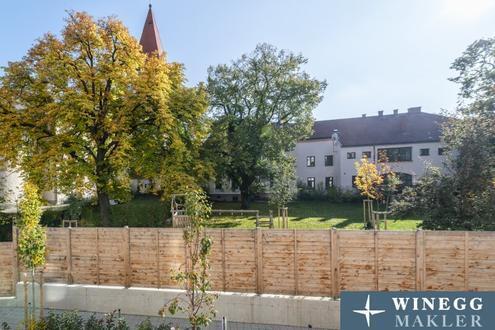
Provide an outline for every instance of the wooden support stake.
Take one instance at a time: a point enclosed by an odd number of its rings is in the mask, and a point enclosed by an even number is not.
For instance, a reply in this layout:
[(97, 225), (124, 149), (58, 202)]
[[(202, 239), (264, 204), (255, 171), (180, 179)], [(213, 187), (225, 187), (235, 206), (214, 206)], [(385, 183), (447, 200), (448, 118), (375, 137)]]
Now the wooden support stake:
[(226, 263), (225, 244), (225, 230), (223, 229), (221, 229), (221, 235), (222, 255), (222, 275), (223, 291), (226, 291)]
[(261, 228), (256, 228), (255, 233), (255, 240), (256, 262), (256, 292), (260, 295), (263, 291), (263, 271), (262, 248), (262, 232)]
[(335, 228), (331, 228), (331, 243), (330, 241), (331, 246), (331, 271), (332, 289), (331, 289), (333, 297), (338, 297), (340, 293), (339, 276), (340, 276), (339, 271), (339, 265), (338, 238), (338, 234)]
[(296, 229), (293, 230), (294, 246), (294, 281), (295, 291), (295, 295), (298, 295), (299, 291), (298, 274), (298, 262), (297, 243), (297, 234)]

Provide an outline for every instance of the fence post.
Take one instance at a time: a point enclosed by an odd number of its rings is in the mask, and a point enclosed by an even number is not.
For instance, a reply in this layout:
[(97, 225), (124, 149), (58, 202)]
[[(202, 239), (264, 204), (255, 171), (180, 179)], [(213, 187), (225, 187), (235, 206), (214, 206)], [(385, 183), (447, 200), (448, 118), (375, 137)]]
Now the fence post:
[(298, 282), (298, 262), (297, 243), (297, 233), (295, 228), (293, 231), (294, 244), (293, 249), (294, 247), (294, 281), (295, 291), (295, 295), (298, 295), (299, 291)]
[(156, 235), (157, 247), (156, 245), (157, 253), (156, 255), (157, 259), (157, 287), (160, 288), (161, 288), (161, 283), (160, 264), (160, 235), (159, 228), (156, 228)]
[(257, 227), (255, 231), (255, 240), (256, 262), (256, 290), (259, 295), (263, 292), (263, 271), (262, 248), (262, 232), (261, 228)]
[(340, 292), (339, 277), (340, 276), (339, 271), (339, 262), (338, 258), (339, 254), (338, 249), (338, 235), (336, 229), (332, 227), (331, 232), (331, 264), (332, 294), (333, 297), (338, 297)]
[(12, 278), (13, 284), (13, 288), (12, 293), (13, 291), (14, 296), (17, 296), (17, 284), (20, 280), (19, 275), (19, 264), (17, 250), (18, 233), (17, 228), (13, 223), (12, 228), (12, 239), (13, 261), (13, 265), (12, 263), (13, 270), (13, 274)]
[(99, 243), (99, 229), (97, 226), (96, 231), (96, 248), (97, 266), (96, 264), (97, 270), (97, 284), (100, 285), (100, 266)]
[(379, 253), (378, 244), (378, 233), (376, 229), (375, 229), (373, 233), (374, 235), (374, 260), (375, 274), (376, 278), (375, 279), (375, 283), (376, 291), (379, 291), (379, 278), (378, 259), (378, 251)]
[(67, 265), (67, 283), (72, 285), (73, 281), (72, 270), (72, 238), (71, 240), (72, 232), (72, 228), (68, 226), (67, 231), (67, 257), (66, 255), (67, 261), (66, 259)]
[(415, 242), (416, 241), (415, 245), (416, 255), (415, 261), (416, 275), (415, 287), (416, 291), (423, 291), (425, 284), (425, 279), (424, 258), (425, 260), (424, 251), (424, 234), (423, 230), (416, 230), (415, 237)]
[(469, 240), (469, 232), (465, 230), (464, 241), (464, 283), (465, 291), (468, 291), (469, 285), (469, 269), (468, 258), (469, 244), (468, 246)]
[(125, 287), (128, 288), (131, 286), (131, 279), (130, 258), (131, 254), (130, 241), (130, 228), (127, 226), (124, 227), (126, 232), (124, 243), (125, 245), (124, 249), (125, 253), (125, 260), (124, 258), (125, 266)]
[(222, 275), (223, 291), (226, 291), (226, 265), (225, 246), (225, 230), (223, 229), (221, 229), (221, 237), (222, 255)]

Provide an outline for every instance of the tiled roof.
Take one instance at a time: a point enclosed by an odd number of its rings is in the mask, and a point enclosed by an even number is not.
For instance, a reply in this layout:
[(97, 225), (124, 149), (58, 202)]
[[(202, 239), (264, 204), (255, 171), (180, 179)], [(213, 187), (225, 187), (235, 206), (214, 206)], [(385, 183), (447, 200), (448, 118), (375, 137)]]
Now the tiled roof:
[(416, 108), (414, 112), (397, 114), (343, 119), (316, 121), (314, 122), (313, 133), (309, 140), (330, 138), (336, 129), (339, 135), (339, 140), (344, 147), (353, 146), (412, 143), (429, 142), (436, 142), (440, 141), (441, 135), (441, 124), (446, 121), (446, 117), (440, 115), (421, 112)]

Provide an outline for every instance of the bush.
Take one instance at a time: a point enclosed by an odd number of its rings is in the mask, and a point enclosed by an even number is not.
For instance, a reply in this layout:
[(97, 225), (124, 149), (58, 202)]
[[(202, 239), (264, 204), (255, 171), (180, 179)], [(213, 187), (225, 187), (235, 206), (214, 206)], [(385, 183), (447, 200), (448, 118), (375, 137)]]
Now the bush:
[(351, 203), (360, 202), (362, 199), (358, 192), (352, 189), (343, 189), (339, 187), (330, 187), (327, 191), (324, 187), (323, 183), (317, 184), (315, 189), (308, 188), (307, 185), (300, 181), (298, 183), (298, 200), (305, 201), (328, 201), (334, 203)]
[(298, 199), (301, 200), (305, 201), (310, 200), (317, 200), (322, 201), (327, 200), (327, 190), (326, 192), (322, 183), (317, 184), (315, 188), (313, 189), (308, 187), (307, 185), (300, 181), (299, 180), (297, 184), (298, 190)]
[(163, 323), (157, 326), (154, 326), (148, 318), (147, 320), (143, 321), (138, 325), (136, 329), (139, 330), (168, 330), (172, 329), (172, 325)]
[[(105, 315), (101, 318), (94, 314), (92, 315), (85, 321), (77, 311), (70, 311), (57, 314), (51, 312), (43, 319), (34, 322), (29, 325), (29, 329), (36, 330), (126, 330), (130, 329), (125, 319), (121, 317), (119, 311), (114, 311)], [(138, 330), (169, 330), (173, 328), (170, 324), (163, 323), (157, 326), (154, 326), (149, 319), (148, 319), (141, 322), (137, 327)], [(3, 330), (11, 330), (11, 328), (6, 322), (2, 322), (0, 329)]]
[(484, 193), (476, 195), (464, 193), (458, 177), (445, 175), (441, 173), (439, 169), (431, 168), (418, 182), (414, 187), (405, 188), (395, 201), (391, 204), (394, 215), (402, 218), (411, 214), (415, 214), (423, 218), (422, 228), (432, 230), (495, 230), (495, 187), (487, 189)]
[(43, 212), (43, 213), (40, 221), (41, 225), (51, 227), (60, 227), (63, 219), (64, 219), (64, 211), (60, 210), (47, 210)]

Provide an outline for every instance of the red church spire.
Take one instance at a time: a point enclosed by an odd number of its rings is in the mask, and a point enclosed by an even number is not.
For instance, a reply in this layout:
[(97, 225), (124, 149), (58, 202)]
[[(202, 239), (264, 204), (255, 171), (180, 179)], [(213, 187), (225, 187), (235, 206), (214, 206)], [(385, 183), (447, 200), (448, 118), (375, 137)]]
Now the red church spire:
[(150, 3), (149, 9), (143, 29), (142, 35), (141, 36), (140, 43), (142, 47), (144, 52), (149, 55), (155, 52), (157, 52), (159, 56), (163, 56), (163, 50), (160, 39), (159, 33), (156, 22), (155, 22), (152, 10), (152, 6)]

